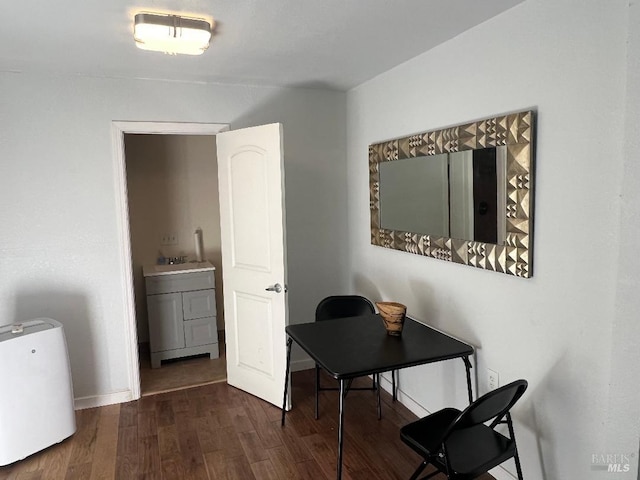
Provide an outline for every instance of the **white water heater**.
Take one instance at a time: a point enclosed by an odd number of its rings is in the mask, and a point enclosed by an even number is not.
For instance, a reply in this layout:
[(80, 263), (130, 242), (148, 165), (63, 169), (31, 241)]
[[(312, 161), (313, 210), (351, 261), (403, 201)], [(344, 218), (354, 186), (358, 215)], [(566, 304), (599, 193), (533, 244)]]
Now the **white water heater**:
[(0, 327), (0, 466), (4, 466), (22, 459), (32, 454), (59, 442), (72, 435), (76, 429), (73, 391), (66, 342), (62, 325), (57, 321), (47, 318), (39, 318), (19, 324)]

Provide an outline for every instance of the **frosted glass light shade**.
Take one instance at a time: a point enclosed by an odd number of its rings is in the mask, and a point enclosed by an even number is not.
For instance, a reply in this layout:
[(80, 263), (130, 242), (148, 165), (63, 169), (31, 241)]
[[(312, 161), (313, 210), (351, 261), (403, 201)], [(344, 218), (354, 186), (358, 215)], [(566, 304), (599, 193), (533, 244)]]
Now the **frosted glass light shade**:
[(135, 14), (134, 27), (134, 39), (138, 48), (145, 50), (158, 51), (170, 54), (200, 55), (208, 48), (211, 36), (211, 25), (205, 20), (178, 16), (146, 13)]

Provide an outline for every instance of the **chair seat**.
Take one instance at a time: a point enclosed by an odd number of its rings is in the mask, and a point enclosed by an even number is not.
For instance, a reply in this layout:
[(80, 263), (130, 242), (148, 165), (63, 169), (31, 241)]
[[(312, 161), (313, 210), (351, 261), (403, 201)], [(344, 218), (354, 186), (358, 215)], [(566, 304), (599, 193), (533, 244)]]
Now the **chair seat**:
[[(482, 423), (469, 428), (454, 431), (449, 437), (446, 442), (447, 453), (451, 467), (452, 478), (471, 479), (502, 463), (514, 455), (515, 445), (513, 441)], [(401, 428), (401, 439), (414, 450), (425, 458), (430, 457), (432, 463), (437, 463), (442, 471), (446, 471), (444, 460), (439, 454), (442, 436), (446, 430), (460, 412), (458, 409), (448, 408)]]
[(453, 473), (461, 478), (474, 478), (478, 475), (487, 471), (502, 463), (514, 455), (515, 443), (508, 438), (485, 425), (481, 424), (467, 429), (454, 432), (446, 443)]

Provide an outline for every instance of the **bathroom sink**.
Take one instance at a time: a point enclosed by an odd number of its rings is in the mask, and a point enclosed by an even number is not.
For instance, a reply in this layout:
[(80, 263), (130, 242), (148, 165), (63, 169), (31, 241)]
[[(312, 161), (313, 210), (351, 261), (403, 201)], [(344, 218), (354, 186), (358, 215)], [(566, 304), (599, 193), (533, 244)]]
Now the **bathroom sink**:
[(143, 273), (145, 277), (150, 276), (163, 275), (192, 272), (197, 271), (203, 271), (214, 270), (215, 268), (210, 262), (206, 261), (207, 262), (195, 262), (178, 264), (164, 265), (152, 265), (143, 267)]

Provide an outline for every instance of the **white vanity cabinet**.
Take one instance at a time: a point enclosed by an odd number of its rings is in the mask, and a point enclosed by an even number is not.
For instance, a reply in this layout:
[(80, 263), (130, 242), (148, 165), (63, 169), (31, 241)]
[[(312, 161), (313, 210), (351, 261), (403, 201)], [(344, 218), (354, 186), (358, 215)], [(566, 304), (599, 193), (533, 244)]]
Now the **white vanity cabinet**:
[(151, 368), (158, 368), (163, 360), (207, 353), (213, 358), (218, 358), (219, 354), (217, 333), (215, 291), (214, 267), (207, 262), (197, 264), (144, 267), (149, 326), (151, 358)]

